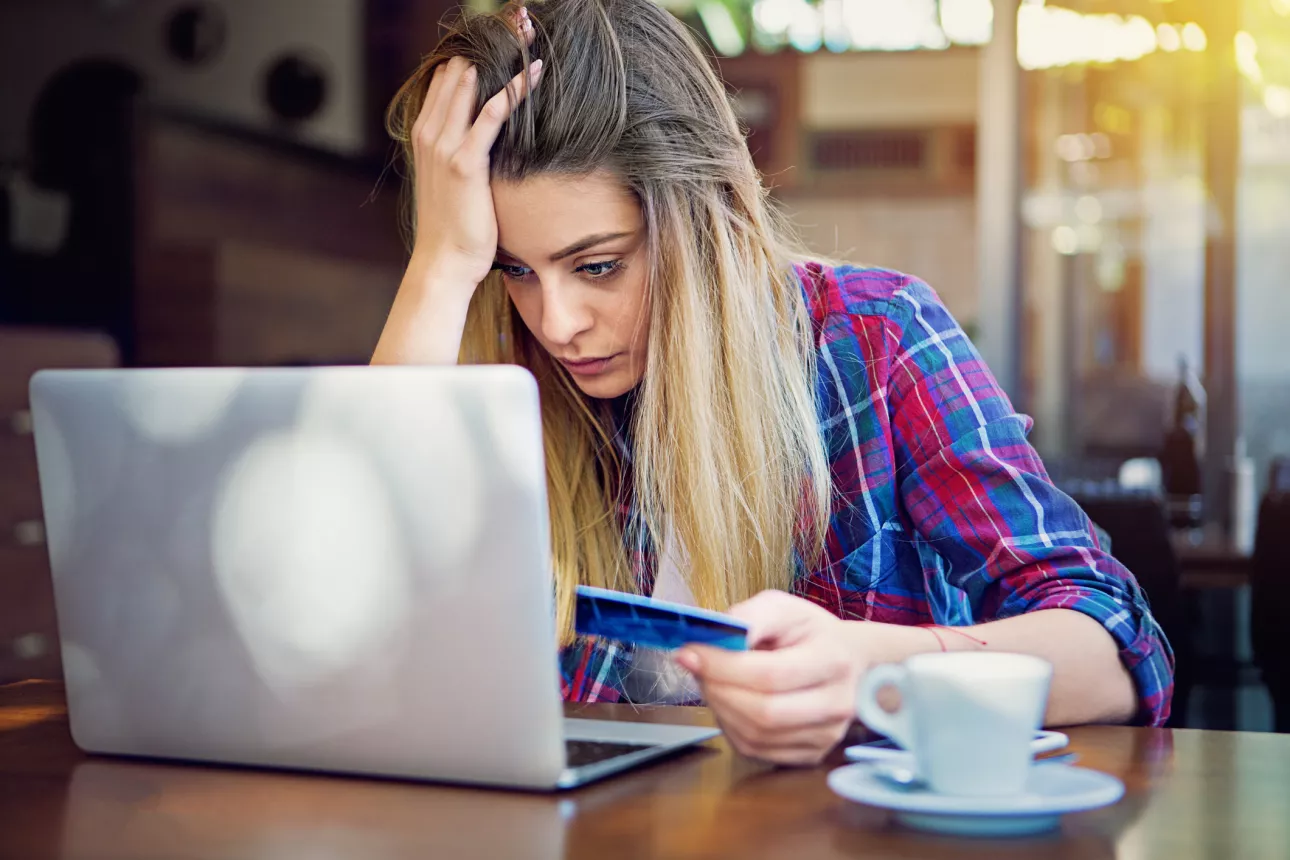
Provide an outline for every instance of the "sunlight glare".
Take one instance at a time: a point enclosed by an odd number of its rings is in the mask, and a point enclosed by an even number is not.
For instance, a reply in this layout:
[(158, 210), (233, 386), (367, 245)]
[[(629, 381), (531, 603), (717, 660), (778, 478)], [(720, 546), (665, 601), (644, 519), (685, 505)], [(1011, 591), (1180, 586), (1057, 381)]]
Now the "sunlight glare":
[(757, 0), (753, 7), (753, 16), (756, 26), (767, 32), (777, 34), (786, 33), (795, 19), (805, 15), (813, 15), (814, 11), (805, 0)]
[(1158, 50), (1162, 45), (1158, 31), (1145, 18), (1135, 15), (1126, 18), (1116, 14), (1084, 14), (1069, 9), (1039, 5), (1027, 5), (1020, 7), (1018, 21), (1018, 59), (1023, 68), (1030, 70), (1052, 68), (1093, 62), (1106, 63), (1138, 60)]
[(941, 50), (949, 47), (950, 42), (940, 25), (933, 0), (908, 0), (895, 4), (887, 0), (844, 0), (843, 17), (850, 35), (852, 45), (860, 49), (896, 51), (923, 49)]
[(302, 397), (298, 426), (333, 432), (357, 440), (357, 446), (372, 456), (399, 511), (415, 512), (417, 521), (404, 523), (405, 537), (420, 565), (432, 565), (435, 577), (465, 574), (464, 566), (486, 530), (485, 493), (490, 489), (489, 478), (502, 443), (492, 443), (489, 463), (479, 457), (480, 445), (472, 438), (479, 430), (468, 426), (462, 409), (447, 399), (447, 392), (427, 392), (425, 397), (412, 396), (398, 375), (370, 375), (355, 367), (354, 373), (315, 378)]
[(1263, 92), (1264, 104), (1269, 113), (1279, 119), (1290, 118), (1290, 88), (1274, 85), (1268, 85)]
[(353, 664), (401, 630), (409, 600), (409, 558), (399, 534), (393, 502), (372, 464), (353, 443), (333, 434), (299, 429), (262, 438), (243, 453), (217, 494), (212, 527), (212, 559), (218, 585), (261, 676), (275, 689), (305, 687)]
[(1190, 51), (1197, 52), (1203, 52), (1208, 47), (1208, 39), (1204, 30), (1196, 22), (1190, 22), (1185, 24), (1182, 30), (1182, 38), (1184, 46)]
[(1103, 207), (1100, 200), (1096, 197), (1091, 195), (1086, 195), (1081, 197), (1076, 201), (1074, 209), (1077, 219), (1086, 224), (1099, 224), (1103, 218)]
[[(223, 416), (243, 381), (246, 373), (222, 369), (210, 371), (209, 376), (199, 371), (180, 374), (146, 372), (132, 375), (123, 381), (121, 391), (121, 407), (131, 422), (142, 435), (154, 441), (170, 444), (192, 441), (214, 427)], [(204, 378), (195, 385), (194, 376), (200, 373)]]
[(1179, 29), (1168, 23), (1161, 23), (1157, 29), (1157, 38), (1161, 49), (1166, 52), (1173, 53), (1182, 49), (1182, 38)]
[(717, 51), (725, 56), (736, 56), (744, 52), (745, 46), (744, 38), (738, 29), (729, 9), (718, 0), (700, 0), (697, 4), (697, 12)]
[(1252, 83), (1256, 85), (1262, 84), (1264, 79), (1263, 73), (1258, 60), (1258, 44), (1250, 32), (1242, 31), (1236, 34), (1234, 47), (1237, 67), (1243, 76)]
[(793, 47), (804, 53), (810, 53), (819, 49), (823, 41), (822, 25), (820, 16), (813, 8), (809, 14), (805, 14), (794, 18), (788, 29), (789, 40)]
[(994, 12), (992, 0), (940, 0), (940, 23), (951, 42), (962, 45), (982, 45), (990, 43), (993, 32)]
[(1068, 256), (1078, 253), (1080, 244), (1078, 235), (1074, 228), (1068, 225), (1061, 225), (1054, 229), (1052, 236), (1052, 242), (1054, 249), (1060, 254)]
[(850, 36), (843, 15), (844, 7), (843, 0), (821, 0), (819, 8), (822, 25), (823, 37), (825, 47), (832, 52), (842, 52), (847, 50), (851, 47)]

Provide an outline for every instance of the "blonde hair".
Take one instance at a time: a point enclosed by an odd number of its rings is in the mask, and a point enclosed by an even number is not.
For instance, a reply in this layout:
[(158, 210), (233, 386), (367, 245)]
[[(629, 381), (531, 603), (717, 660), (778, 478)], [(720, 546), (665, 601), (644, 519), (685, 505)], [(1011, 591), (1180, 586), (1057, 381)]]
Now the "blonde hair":
[[(812, 327), (794, 264), (802, 255), (766, 196), (722, 83), (686, 28), (650, 0), (549, 0), (528, 5), (538, 35), (529, 47), (518, 38), (506, 12), (486, 16), (465, 12), (394, 99), (387, 117), (391, 135), (403, 144), (407, 169), (414, 163), (407, 142), (435, 67), (455, 55), (465, 56), (478, 70), (477, 110), (534, 56), (545, 60), (541, 83), (508, 121), (491, 153), (493, 175), (516, 181), (538, 173), (579, 176), (606, 169), (621, 179), (640, 201), (649, 239), (650, 328), (646, 372), (634, 398), (630, 465), (619, 462), (608, 405), (586, 397), (528, 333), (495, 273), (480, 285), (470, 307), (460, 357), (464, 363), (517, 363), (531, 369), (540, 385), (557, 601), (557, 627), (564, 642), (571, 642), (574, 588), (580, 583), (636, 592), (627, 543), (644, 537), (661, 550), (669, 533), (688, 558), (688, 583), (698, 605), (721, 610), (766, 588), (791, 589), (796, 566), (814, 564), (822, 548), (830, 501), (830, 475), (818, 424)], [(641, 534), (626, 534), (617, 513), (629, 474)]]

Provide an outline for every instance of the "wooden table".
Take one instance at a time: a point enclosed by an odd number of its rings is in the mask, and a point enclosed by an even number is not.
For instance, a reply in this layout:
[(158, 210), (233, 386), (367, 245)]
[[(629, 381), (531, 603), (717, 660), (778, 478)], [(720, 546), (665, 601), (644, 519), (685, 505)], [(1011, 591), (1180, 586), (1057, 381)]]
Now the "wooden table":
[[(0, 858), (48, 858), (254, 858), (258, 860), (423, 858), (427, 860), (545, 858), (959, 858), (1285, 858), (1290, 854), (1290, 736), (1094, 727), (1072, 730), (1072, 744), (1085, 765), (1119, 775), (1129, 787), (1125, 800), (1111, 808), (1066, 817), (1059, 835), (1008, 841), (951, 839), (907, 832), (891, 824), (885, 813), (845, 802), (825, 787), (826, 770), (773, 769), (737, 757), (720, 741), (676, 759), (567, 794), (544, 795), (224, 768), (143, 763), (83, 756), (71, 744), (59, 686), (32, 683), (0, 689)], [(711, 718), (701, 709), (656, 709), (637, 714), (622, 706), (582, 706), (579, 715), (610, 719), (637, 718), (675, 722), (706, 722)]]

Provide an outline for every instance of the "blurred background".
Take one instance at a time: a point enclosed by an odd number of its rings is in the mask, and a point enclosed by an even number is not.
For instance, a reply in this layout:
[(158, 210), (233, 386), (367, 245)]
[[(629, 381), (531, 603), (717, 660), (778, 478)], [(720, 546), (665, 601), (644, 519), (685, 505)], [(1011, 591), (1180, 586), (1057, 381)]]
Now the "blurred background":
[[(1144, 585), (1179, 654), (1175, 725), (1290, 730), (1290, 651), (1275, 634), (1290, 608), (1290, 178), (1290, 0), (661, 0), (707, 42), (733, 95), (760, 170), (815, 252), (906, 271), (928, 280), (966, 327), (1020, 410), (1035, 417), (1033, 439), (1058, 482), (1082, 503)], [(399, 231), (400, 176), (381, 118), (391, 95), (435, 43), (439, 22), (456, 4), (431, 0), (0, 0), (0, 682), (60, 673), (25, 388), (38, 367), (365, 364), (375, 343), (407, 258)]]

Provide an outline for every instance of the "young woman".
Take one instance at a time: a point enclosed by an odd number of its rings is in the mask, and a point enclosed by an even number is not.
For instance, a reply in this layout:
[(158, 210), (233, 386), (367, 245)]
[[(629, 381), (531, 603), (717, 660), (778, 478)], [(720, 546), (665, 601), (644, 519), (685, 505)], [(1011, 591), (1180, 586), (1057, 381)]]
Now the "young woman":
[[(650, 0), (548, 0), (523, 9), (463, 17), (401, 90), (389, 113), (411, 173), (413, 253), (373, 363), (513, 362), (536, 374), (542, 401), (565, 695), (572, 700), (705, 701), (739, 751), (781, 763), (815, 763), (851, 725), (856, 684), (870, 666), (931, 650), (995, 649), (1041, 655), (1056, 667), (1047, 719), (1050, 724), (1133, 720), (1156, 725), (1169, 715), (1172, 654), (1133, 576), (1100, 548), (1081, 509), (1052, 486), (1026, 437), (1030, 421), (1015, 413), (968, 339), (927, 285), (896, 272), (808, 261), (769, 203), (720, 80), (686, 28)], [(755, 649), (743, 654), (691, 646), (672, 656), (575, 638), (571, 629), (573, 590), (580, 583), (659, 595), (727, 611), (750, 622)]]

